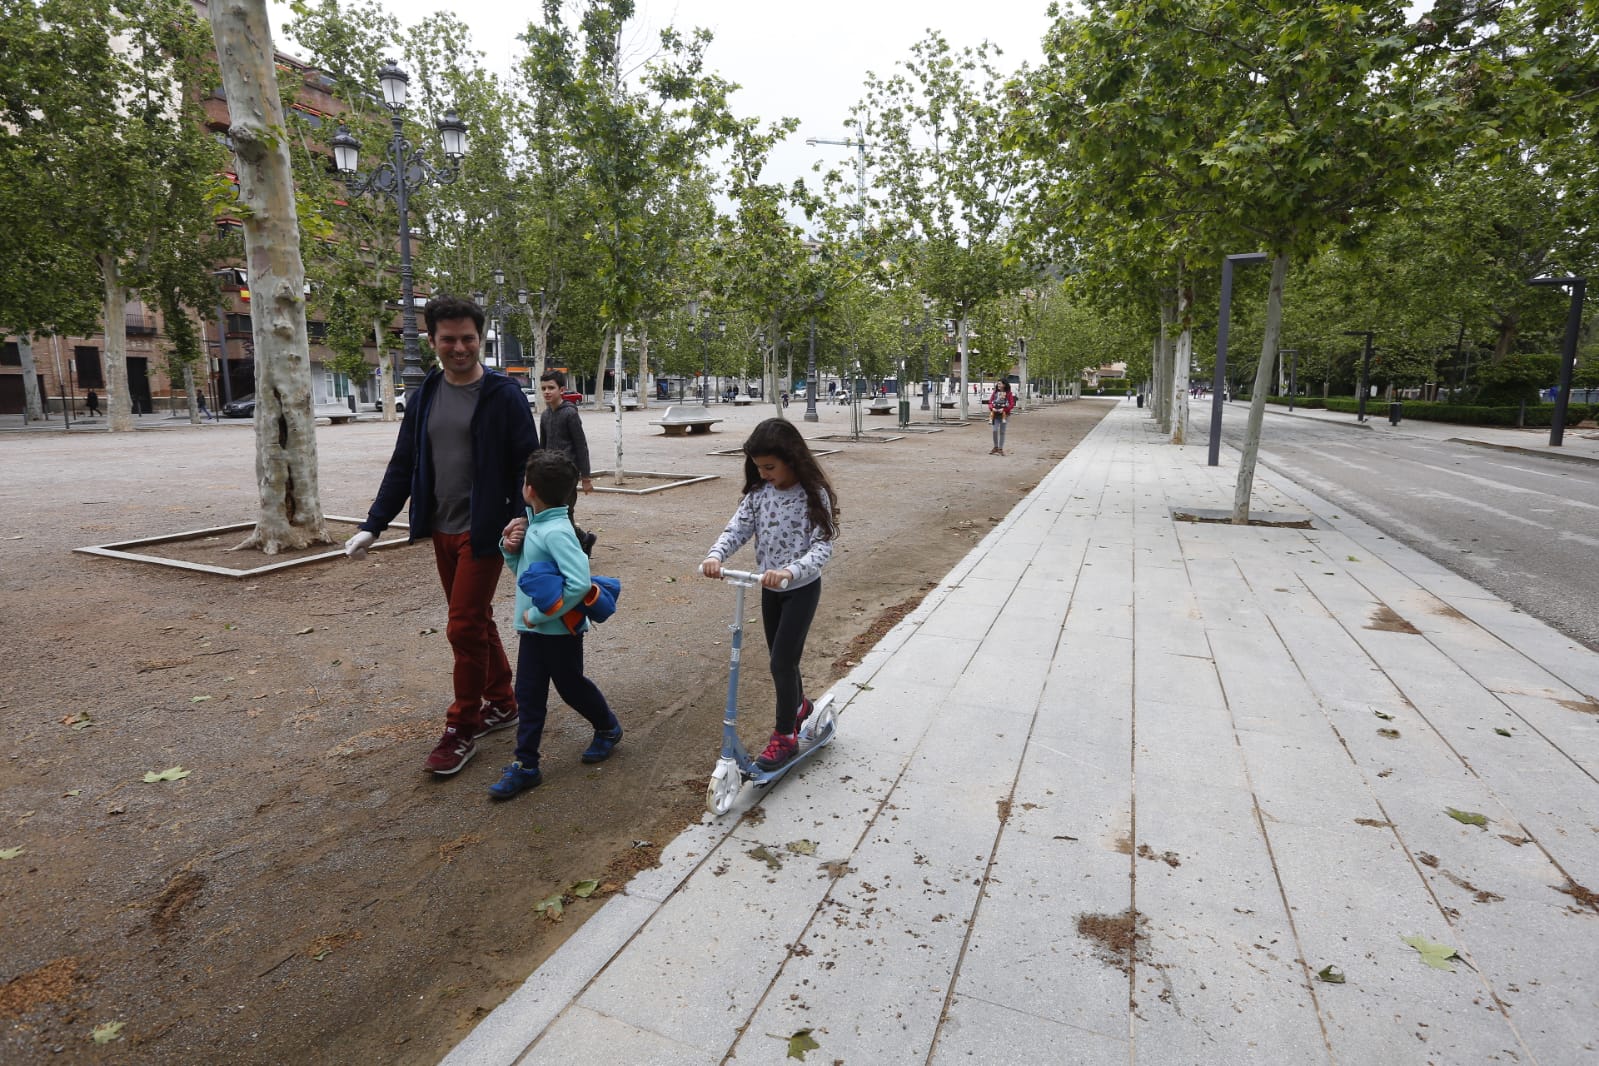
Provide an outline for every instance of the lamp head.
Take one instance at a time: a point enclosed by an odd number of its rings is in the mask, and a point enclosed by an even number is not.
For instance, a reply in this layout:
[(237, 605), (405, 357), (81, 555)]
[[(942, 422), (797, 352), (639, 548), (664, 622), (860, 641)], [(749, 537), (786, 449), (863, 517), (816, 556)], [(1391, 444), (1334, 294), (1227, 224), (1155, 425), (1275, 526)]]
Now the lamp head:
[(496, 268), (492, 274), (494, 281), (497, 286), (504, 286), (506, 275), (503, 269)]
[(392, 111), (402, 110), (406, 106), (408, 75), (400, 68), (393, 58), (385, 60), (379, 72), (379, 79), (385, 106)]
[(358, 169), (359, 143), (351, 134), (346, 124), (340, 123), (332, 140), (336, 168), (340, 174), (353, 175)]
[(449, 160), (457, 161), (464, 157), (466, 150), (466, 135), (468, 127), (460, 118), (454, 108), (446, 109), (443, 116), (437, 121), (436, 126), (441, 138), (444, 153)]

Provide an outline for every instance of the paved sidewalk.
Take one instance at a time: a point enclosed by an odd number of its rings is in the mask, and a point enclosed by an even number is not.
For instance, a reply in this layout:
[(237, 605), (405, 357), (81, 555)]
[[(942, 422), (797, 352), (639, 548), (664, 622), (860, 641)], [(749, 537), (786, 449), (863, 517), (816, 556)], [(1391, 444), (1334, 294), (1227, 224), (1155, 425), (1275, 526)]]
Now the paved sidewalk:
[[(635, 877), (445, 1059), (447, 1065), (784, 1063), (790, 1035), (807, 1028), (818, 1046), (804, 1061), (869, 1066), (903, 1063), (1579, 1063), (1599, 1056), (1599, 902), (1585, 889), (1599, 889), (1599, 658), (1441, 567), (1262, 470), (1256, 481), (1256, 510), (1313, 513), (1312, 530), (1174, 522), (1170, 510), (1229, 506), (1236, 456), (1208, 469), (1203, 446), (1164, 445), (1144, 412), (1127, 404), (1111, 414), (835, 690), (843, 705), (838, 738), (744, 818), (704, 819), (667, 848), (660, 867)], [(1420, 936), (1459, 951), (1452, 972), (1431, 967), (1402, 938)], [(1482, 827), (1453, 820), (1447, 808), (1484, 816)], [(703, 771), (711, 769), (717, 738), (707, 736)], [(1330, 965), (1346, 983), (1316, 979)]]

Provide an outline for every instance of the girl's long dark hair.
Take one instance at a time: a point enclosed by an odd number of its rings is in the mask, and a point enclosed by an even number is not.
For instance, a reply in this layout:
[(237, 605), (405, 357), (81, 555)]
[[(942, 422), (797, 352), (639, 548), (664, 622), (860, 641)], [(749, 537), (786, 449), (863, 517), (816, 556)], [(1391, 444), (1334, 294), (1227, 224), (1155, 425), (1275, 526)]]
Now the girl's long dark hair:
[(754, 461), (756, 457), (767, 456), (777, 458), (788, 465), (806, 492), (809, 519), (825, 540), (833, 540), (837, 535), (839, 510), (837, 494), (798, 430), (785, 419), (775, 417), (760, 422), (743, 444), (746, 480), (742, 492), (747, 494), (760, 488), (764, 483)]

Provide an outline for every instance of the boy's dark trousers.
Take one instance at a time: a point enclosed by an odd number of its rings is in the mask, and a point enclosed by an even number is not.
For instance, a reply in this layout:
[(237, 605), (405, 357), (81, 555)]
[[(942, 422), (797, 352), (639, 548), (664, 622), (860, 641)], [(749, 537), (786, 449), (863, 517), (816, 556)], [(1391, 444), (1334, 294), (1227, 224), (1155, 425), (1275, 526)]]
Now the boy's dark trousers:
[(516, 703), (519, 713), (516, 758), (524, 768), (537, 768), (539, 764), (539, 747), (546, 720), (549, 687), (552, 681), (559, 697), (587, 720), (596, 731), (614, 730), (619, 724), (600, 690), (583, 672), (583, 636), (579, 634), (550, 635), (539, 633), (519, 632), (519, 646), (515, 685)]

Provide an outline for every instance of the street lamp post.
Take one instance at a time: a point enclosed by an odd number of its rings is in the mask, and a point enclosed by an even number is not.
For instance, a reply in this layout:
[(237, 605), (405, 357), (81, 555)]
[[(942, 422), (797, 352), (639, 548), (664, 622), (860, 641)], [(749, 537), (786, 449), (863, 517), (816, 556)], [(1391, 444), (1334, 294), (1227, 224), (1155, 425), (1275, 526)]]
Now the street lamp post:
[(924, 314), (922, 323), (917, 327), (922, 357), (922, 381), (921, 410), (929, 410), (929, 397), (930, 389), (928, 344), (927, 333), (930, 328), (930, 312), (932, 304), (932, 297), (924, 295), (921, 300)]
[(814, 309), (808, 323), (807, 380), (807, 401), (803, 420), (809, 422), (819, 422), (819, 415), (816, 407), (818, 383), (816, 373), (816, 350), (815, 346), (816, 334)]
[(1364, 337), (1364, 345), (1359, 397), (1357, 399), (1357, 422), (1365, 423), (1366, 419), (1366, 404), (1369, 393), (1369, 374), (1372, 355), (1373, 331), (1345, 330), (1343, 335)]
[(1296, 381), (1297, 373), (1297, 349), (1280, 349), (1279, 356), (1291, 356), (1290, 368), (1288, 378), (1288, 411), (1293, 412), (1296, 397), (1297, 385)]
[(1550, 446), (1562, 446), (1569, 395), (1572, 383), (1577, 341), (1581, 326), (1581, 318), (1587, 277), (1569, 276), (1560, 278), (1539, 278), (1531, 280), (1530, 285), (1544, 287), (1568, 287), (1571, 293), (1565, 334), (1563, 339), (1562, 358), (1555, 408), (1552, 419)]
[(491, 365), (496, 365), (503, 370), (506, 366), (504, 341), (505, 321), (514, 310), (513, 306), (504, 300), (502, 296), (506, 274), (503, 269), (496, 268), (492, 272), (494, 287), (491, 296), (477, 291), (472, 297), (488, 315), (490, 331), (494, 333), (494, 344), (489, 350)]
[(402, 301), (403, 381), (407, 390), (419, 389), (424, 378), (415, 313), (411, 251), (408, 220), (410, 195), (430, 184), (452, 184), (459, 175), (459, 161), (464, 157), (467, 126), (451, 108), (435, 123), (447, 162), (443, 168), (432, 167), (404, 134), (402, 115), (406, 107), (408, 77), (392, 58), (378, 71), (384, 105), (390, 112), (391, 130), (389, 157), (365, 178), (357, 175), (359, 144), (342, 122), (338, 127), (332, 142), (337, 170), (356, 195), (377, 192), (394, 200), (398, 213)]
[[(1226, 363), (1234, 266), (1265, 262), (1268, 257), (1266, 253), (1244, 253), (1224, 256), (1222, 267), (1222, 280), (1217, 339), (1217, 352), (1212, 385), (1212, 408), (1207, 466), (1219, 466), (1222, 413), (1226, 381)], [(1157, 387), (1164, 388), (1164, 383), (1157, 383)]]

